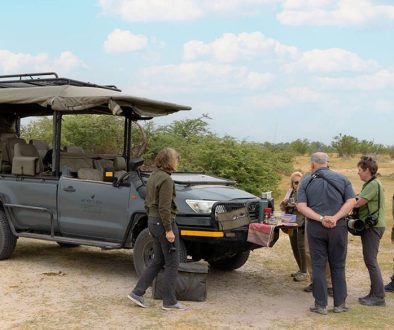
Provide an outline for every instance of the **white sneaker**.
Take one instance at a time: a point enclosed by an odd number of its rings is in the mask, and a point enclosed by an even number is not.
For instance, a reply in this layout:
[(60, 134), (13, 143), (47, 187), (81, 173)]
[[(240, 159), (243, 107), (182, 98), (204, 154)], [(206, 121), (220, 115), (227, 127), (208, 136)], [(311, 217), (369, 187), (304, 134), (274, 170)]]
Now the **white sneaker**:
[(166, 311), (173, 310), (186, 310), (187, 308), (186, 306), (178, 302), (179, 303), (177, 303), (173, 305), (166, 306), (163, 304), (161, 308), (164, 310), (168, 310)]

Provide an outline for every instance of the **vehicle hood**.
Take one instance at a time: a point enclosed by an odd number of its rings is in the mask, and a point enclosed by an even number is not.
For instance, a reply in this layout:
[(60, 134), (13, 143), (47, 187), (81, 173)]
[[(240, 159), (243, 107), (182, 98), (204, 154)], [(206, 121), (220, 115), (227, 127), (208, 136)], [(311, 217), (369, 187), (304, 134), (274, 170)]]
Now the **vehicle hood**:
[(231, 186), (215, 185), (195, 185), (186, 187), (178, 186), (176, 189), (177, 197), (184, 200), (187, 199), (201, 200), (220, 201), (227, 201), (237, 199), (253, 199), (257, 198), (257, 197), (245, 191), (236, 188)]

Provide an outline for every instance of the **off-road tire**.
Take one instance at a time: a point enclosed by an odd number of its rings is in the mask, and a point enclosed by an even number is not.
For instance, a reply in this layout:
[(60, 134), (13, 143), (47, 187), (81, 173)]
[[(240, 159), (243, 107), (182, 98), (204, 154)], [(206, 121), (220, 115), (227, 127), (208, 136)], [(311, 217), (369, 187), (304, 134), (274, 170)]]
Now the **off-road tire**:
[(11, 255), (13, 252), (15, 248), (17, 239), (16, 237), (12, 232), (10, 228), (5, 214), (3, 210), (0, 210), (0, 260), (8, 259)]
[(67, 243), (61, 242), (57, 242), (58, 245), (63, 248), (72, 248), (81, 246), (79, 244)]
[[(149, 232), (148, 228), (144, 228), (137, 237), (133, 251), (133, 257), (134, 267), (136, 272), (138, 276), (140, 276), (153, 258), (153, 240)], [(184, 243), (181, 238), (180, 243), (179, 254), (180, 258), (180, 262), (187, 262), (187, 255), (186, 248)]]
[(211, 260), (207, 260), (212, 268), (222, 270), (229, 271), (237, 269), (241, 267), (245, 264), (249, 257), (250, 251), (243, 251), (245, 252), (240, 252), (235, 255), (232, 257), (227, 258), (215, 261)]

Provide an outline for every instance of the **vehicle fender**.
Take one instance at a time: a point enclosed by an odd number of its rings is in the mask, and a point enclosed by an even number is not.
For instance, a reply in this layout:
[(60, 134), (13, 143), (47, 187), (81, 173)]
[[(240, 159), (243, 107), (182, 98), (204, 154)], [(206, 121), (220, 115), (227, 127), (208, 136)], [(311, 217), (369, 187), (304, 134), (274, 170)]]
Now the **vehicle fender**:
[(147, 222), (148, 218), (146, 213), (142, 212), (135, 212), (137, 213), (133, 213), (130, 219), (129, 225), (128, 225), (124, 241), (124, 247), (129, 248), (133, 248), (137, 237), (142, 230), (146, 228), (147, 228)]

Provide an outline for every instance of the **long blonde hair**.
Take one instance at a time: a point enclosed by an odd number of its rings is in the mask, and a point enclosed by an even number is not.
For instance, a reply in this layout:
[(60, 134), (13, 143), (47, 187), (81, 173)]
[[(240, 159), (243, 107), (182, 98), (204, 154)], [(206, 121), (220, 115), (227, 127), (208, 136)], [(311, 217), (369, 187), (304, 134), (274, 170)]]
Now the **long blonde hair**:
[(303, 175), (301, 172), (297, 171), (296, 171), (292, 173), (290, 177), (290, 185), (292, 189), (293, 187), (293, 179), (297, 176), (299, 176), (301, 179)]

